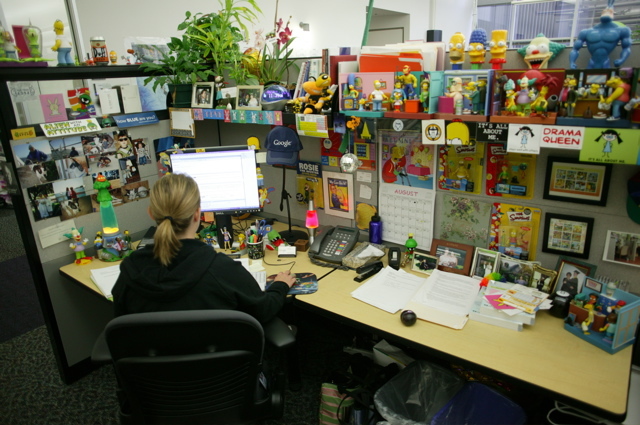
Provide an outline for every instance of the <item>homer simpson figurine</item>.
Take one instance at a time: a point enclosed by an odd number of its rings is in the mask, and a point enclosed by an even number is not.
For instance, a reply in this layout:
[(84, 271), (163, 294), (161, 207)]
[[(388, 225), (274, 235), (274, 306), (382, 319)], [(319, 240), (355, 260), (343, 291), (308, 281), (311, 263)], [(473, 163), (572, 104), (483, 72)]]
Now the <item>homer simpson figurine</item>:
[(465, 38), (463, 34), (457, 31), (450, 39), (449, 48), (449, 54), (450, 62), (452, 66), (452, 70), (461, 70), (465, 59)]
[(71, 58), (71, 53), (72, 45), (71, 40), (69, 36), (64, 34), (64, 25), (61, 20), (56, 20), (53, 27), (56, 37), (55, 44), (51, 49), (58, 53), (58, 66), (72, 66), (75, 64)]

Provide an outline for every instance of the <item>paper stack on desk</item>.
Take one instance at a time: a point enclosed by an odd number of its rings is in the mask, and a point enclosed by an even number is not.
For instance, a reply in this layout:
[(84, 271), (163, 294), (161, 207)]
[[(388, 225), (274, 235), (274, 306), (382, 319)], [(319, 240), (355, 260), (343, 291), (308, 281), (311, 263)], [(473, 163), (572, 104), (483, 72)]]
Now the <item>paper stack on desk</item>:
[(465, 276), (434, 270), (428, 278), (421, 277), (410, 274), (404, 271), (386, 267), (374, 277), (352, 292), (353, 297), (391, 313), (406, 309), (413, 310), (418, 318), (455, 329), (462, 329), (466, 323), (479, 288), (479, 282), (475, 279)]
[(92, 269), (90, 276), (91, 279), (105, 296), (107, 298), (111, 300), (113, 299), (112, 294), (112, 289), (116, 282), (120, 272), (120, 265), (118, 265), (102, 268)]

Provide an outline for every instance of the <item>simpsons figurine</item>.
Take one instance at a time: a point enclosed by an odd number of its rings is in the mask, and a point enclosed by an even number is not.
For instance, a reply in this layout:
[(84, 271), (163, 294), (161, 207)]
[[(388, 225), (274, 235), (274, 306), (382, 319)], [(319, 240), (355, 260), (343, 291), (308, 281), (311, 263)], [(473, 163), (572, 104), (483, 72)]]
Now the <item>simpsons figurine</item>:
[(450, 39), (449, 48), (449, 54), (450, 62), (452, 66), (452, 70), (461, 70), (465, 59), (465, 38), (463, 34), (457, 31)]
[(471, 69), (480, 69), (485, 62), (486, 50), (487, 38), (487, 34), (485, 30), (481, 28), (479, 28), (472, 31), (469, 42), (469, 52), (468, 52), (471, 65)]
[(489, 42), (491, 58), (489, 62), (492, 64), (492, 69), (500, 70), (506, 62), (507, 40), (508, 30), (494, 30), (491, 34), (491, 41)]
[(56, 34), (56, 38), (54, 46), (50, 49), (58, 53), (58, 66), (73, 66), (74, 63), (71, 57), (71, 53), (72, 45), (71, 40), (69, 36), (64, 34), (64, 25), (61, 20), (56, 20), (53, 26), (54, 32)]

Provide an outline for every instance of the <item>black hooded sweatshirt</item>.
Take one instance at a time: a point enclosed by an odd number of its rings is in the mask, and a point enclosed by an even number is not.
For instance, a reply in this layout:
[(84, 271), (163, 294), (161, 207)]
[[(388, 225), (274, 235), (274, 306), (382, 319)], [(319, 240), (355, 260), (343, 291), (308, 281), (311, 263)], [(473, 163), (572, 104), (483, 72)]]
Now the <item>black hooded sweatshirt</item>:
[(243, 311), (251, 315), (264, 324), (275, 317), (282, 307), (289, 289), (286, 283), (279, 281), (274, 282), (264, 293), (251, 274), (238, 262), (223, 254), (218, 253), (203, 242), (193, 239), (181, 240), (182, 246), (177, 255), (168, 267), (162, 266), (159, 261), (153, 258), (153, 245), (136, 251), (122, 261), (120, 268), (120, 274), (112, 291), (114, 302), (115, 316), (134, 313), (166, 311), (209, 309), (226, 309)]

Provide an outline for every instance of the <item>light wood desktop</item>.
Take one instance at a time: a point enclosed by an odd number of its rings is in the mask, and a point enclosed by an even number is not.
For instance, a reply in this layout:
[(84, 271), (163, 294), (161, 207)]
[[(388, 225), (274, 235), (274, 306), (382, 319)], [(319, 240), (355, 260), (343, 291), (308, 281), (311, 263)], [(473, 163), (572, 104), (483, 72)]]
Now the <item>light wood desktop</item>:
[[(631, 364), (632, 346), (611, 355), (564, 330), (562, 321), (542, 311), (537, 314), (535, 325), (526, 327), (524, 331), (518, 332), (470, 320), (462, 330), (455, 330), (420, 320), (412, 327), (402, 325), (399, 313), (391, 314), (356, 299), (350, 295), (361, 283), (355, 282), (356, 272), (330, 269), (312, 264), (306, 252), (299, 252), (296, 258), (278, 258), (274, 251), (266, 251), (263, 263), (268, 275), (291, 268), (292, 272), (315, 273), (319, 279), (319, 290), (314, 294), (296, 296), (294, 305), (319, 313), (331, 319), (348, 323), (381, 333), (383, 337), (400, 341), (449, 361), (476, 365), (517, 381), (535, 386), (540, 392), (567, 404), (618, 420), (626, 413)], [(89, 277), (91, 268), (112, 266), (117, 263), (105, 263), (97, 260), (86, 266), (68, 265), (61, 268), (60, 272), (104, 297)]]

